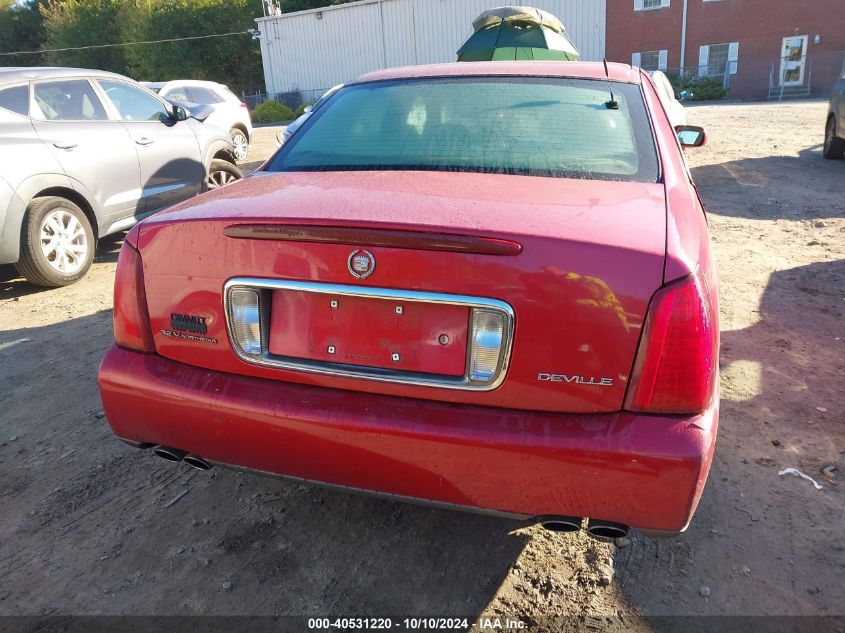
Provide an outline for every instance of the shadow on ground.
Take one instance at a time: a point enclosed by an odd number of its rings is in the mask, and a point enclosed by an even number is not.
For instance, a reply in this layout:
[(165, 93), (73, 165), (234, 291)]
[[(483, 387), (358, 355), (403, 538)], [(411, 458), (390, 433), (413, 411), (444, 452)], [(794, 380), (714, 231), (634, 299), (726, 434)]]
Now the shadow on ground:
[(475, 515), (430, 509), (341, 493), (219, 469), (201, 473), (183, 464), (171, 464), (120, 443), (111, 433), (101, 412), (96, 385), (97, 363), (111, 341), (110, 311), (43, 327), (0, 332), (0, 408), (4, 413), (0, 438), (0, 495), (5, 510), (0, 532), (0, 614), (78, 613), (83, 614), (363, 614), (392, 613), (428, 615), (481, 612), (488, 604), (523, 548), (527, 537), (507, 533), (522, 524)]
[[(20, 275), (14, 265), (8, 265), (0, 265), (0, 300), (12, 299), (42, 292), (48, 292), (53, 289), (33, 285)], [(116, 263), (125, 232), (121, 232), (98, 240), (97, 248), (94, 259), (94, 264), (101, 263)]]
[[(845, 505), (841, 483), (845, 445), (845, 399), (840, 378), (845, 374), (845, 341), (835, 339), (843, 335), (845, 280), (845, 260), (818, 263), (773, 273), (762, 298), (758, 322), (746, 329), (722, 333), (721, 367), (723, 391), (720, 431), (714, 462), (700, 506), (688, 532), (683, 537), (664, 541), (635, 538), (631, 547), (617, 549), (615, 560), (618, 582), (628, 601), (648, 615), (745, 614), (815, 614), (842, 615), (841, 571), (845, 566), (845, 549), (840, 538)], [(806, 480), (777, 474), (787, 467), (796, 467), (825, 485), (820, 492)], [(839, 465), (839, 481), (828, 481), (819, 471), (830, 464)], [(786, 533), (788, 549), (782, 547)]]
[[(835, 161), (823, 159), (820, 144), (800, 151), (798, 156), (772, 156), (710, 164), (690, 169), (698, 185), (708, 212), (726, 216), (754, 219), (817, 219), (845, 217), (845, 160)], [(794, 195), (795, 187), (800, 187), (803, 195), (799, 198)], [(831, 197), (839, 202), (833, 205), (829, 202)]]

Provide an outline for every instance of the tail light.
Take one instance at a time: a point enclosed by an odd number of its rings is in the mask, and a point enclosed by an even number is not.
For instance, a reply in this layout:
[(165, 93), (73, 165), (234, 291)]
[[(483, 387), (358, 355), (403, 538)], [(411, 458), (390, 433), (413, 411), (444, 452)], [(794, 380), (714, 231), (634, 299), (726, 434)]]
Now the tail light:
[(262, 352), (260, 293), (256, 290), (241, 288), (235, 288), (229, 294), (229, 307), (234, 341), (243, 353), (252, 356), (259, 356)]
[(115, 280), (113, 321), (115, 341), (119, 346), (138, 351), (151, 353), (155, 351), (147, 308), (141, 255), (126, 239), (119, 253)]
[(248, 109), (248, 105), (246, 103), (242, 102), (240, 102), (240, 107), (247, 109)]
[(490, 382), (500, 367), (502, 351), (507, 324), (504, 313), (497, 311), (476, 308), (471, 311), (470, 372), (470, 379), (474, 381)]
[(717, 375), (718, 341), (717, 326), (709, 291), (699, 271), (659, 290), (652, 299), (627, 394), (625, 408), (634, 411), (673, 414), (692, 414), (701, 412), (711, 403)]

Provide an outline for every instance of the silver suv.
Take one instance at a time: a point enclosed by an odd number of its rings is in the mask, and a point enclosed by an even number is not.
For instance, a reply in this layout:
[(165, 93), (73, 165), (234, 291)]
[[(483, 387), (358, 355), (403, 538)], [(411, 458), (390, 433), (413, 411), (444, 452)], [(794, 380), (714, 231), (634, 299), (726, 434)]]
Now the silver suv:
[(845, 67), (840, 78), (834, 87), (828, 110), (823, 148), (823, 156), (828, 159), (842, 159), (845, 155)]
[(100, 71), (62, 68), (0, 68), (0, 264), (14, 263), (19, 272), (34, 284), (53, 288), (73, 283), (85, 274), (92, 263), (97, 239), (126, 229), (156, 211), (208, 189), (221, 186), (242, 177), (232, 153), (232, 143), (226, 133), (192, 119), (184, 108), (173, 106), (124, 76)]

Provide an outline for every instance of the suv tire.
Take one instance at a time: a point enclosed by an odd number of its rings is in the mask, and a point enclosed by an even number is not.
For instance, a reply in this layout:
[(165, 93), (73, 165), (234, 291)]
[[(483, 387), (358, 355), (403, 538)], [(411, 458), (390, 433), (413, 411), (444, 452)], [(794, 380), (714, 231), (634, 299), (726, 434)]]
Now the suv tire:
[(214, 159), (211, 163), (205, 184), (205, 190), (209, 190), (216, 189), (229, 184), (243, 178), (243, 172), (235, 165), (225, 160), (219, 159)]
[(19, 273), (35, 285), (52, 288), (72, 284), (84, 276), (92, 264), (96, 247), (96, 243), (90, 222), (80, 207), (65, 198), (51, 196), (33, 199), (27, 209), (21, 231), (21, 249), (19, 259), (15, 266)]
[(825, 136), (823, 150), (823, 154), (824, 158), (833, 160), (842, 158), (845, 154), (845, 140), (841, 139), (836, 136), (836, 121), (834, 115), (830, 115), (828, 119), (825, 130)]

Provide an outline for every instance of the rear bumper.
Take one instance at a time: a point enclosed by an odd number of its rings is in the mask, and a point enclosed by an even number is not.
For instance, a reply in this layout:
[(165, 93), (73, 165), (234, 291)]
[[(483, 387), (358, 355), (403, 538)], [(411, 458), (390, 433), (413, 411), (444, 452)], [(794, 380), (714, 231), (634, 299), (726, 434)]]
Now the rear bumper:
[(100, 365), (99, 384), (107, 419), (117, 436), (129, 442), (167, 445), (194, 453), (208, 460), (264, 472), (393, 495), (526, 516), (563, 515), (608, 520), (647, 530), (677, 532), (685, 529), (698, 502), (712, 458), (717, 428), (718, 408), (693, 417), (644, 416), (630, 413), (571, 415), (476, 407), (336, 390), (207, 371), (155, 356), (111, 347)]

